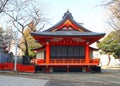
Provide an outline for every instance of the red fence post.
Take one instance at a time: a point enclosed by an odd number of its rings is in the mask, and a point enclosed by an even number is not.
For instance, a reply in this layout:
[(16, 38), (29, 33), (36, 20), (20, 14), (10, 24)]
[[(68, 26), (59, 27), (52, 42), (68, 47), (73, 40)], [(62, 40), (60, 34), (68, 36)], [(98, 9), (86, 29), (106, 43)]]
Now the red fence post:
[(1, 62), (0, 65), (0, 70), (3, 70), (3, 66)]

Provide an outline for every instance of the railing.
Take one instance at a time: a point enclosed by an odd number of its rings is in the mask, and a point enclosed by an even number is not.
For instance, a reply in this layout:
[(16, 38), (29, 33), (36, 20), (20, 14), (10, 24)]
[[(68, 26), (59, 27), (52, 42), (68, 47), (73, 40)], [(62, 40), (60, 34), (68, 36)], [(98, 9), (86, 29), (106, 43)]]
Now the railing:
[[(84, 59), (50, 59), (49, 63), (56, 63), (54, 64), (59, 63), (86, 63), (86, 60)], [(44, 59), (34, 59), (33, 58), (32, 63), (37, 64), (41, 64), (46, 63)], [(99, 61), (101, 60), (97, 59), (90, 59), (90, 62), (88, 63), (94, 63), (99, 64)]]
[(83, 59), (50, 59), (50, 63), (85, 63), (85, 60)]
[(3, 69), (2, 64), (1, 62), (0, 64), (0, 70), (2, 70)]
[(99, 63), (100, 61), (100, 59), (90, 59), (90, 63)]
[[(35, 66), (33, 65), (27, 65), (17, 64), (17, 71), (23, 72), (27, 72), (34, 73), (35, 71)], [(14, 71), (14, 63), (10, 63), (6, 62), (7, 63), (0, 64), (0, 70), (5, 70)]]

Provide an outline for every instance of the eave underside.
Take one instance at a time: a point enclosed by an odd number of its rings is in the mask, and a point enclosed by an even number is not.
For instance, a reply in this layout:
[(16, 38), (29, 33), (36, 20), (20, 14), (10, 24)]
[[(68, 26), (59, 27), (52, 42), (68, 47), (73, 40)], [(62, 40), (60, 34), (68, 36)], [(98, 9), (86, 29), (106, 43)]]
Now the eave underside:
[(41, 44), (46, 45), (46, 43), (48, 40), (51, 44), (56, 45), (70, 45), (74, 44), (75, 45), (79, 45), (86, 44), (88, 41), (90, 45), (91, 44), (97, 41), (101, 38), (103, 37), (103, 35), (97, 36), (41, 36), (35, 35), (33, 36), (35, 39), (36, 40)]

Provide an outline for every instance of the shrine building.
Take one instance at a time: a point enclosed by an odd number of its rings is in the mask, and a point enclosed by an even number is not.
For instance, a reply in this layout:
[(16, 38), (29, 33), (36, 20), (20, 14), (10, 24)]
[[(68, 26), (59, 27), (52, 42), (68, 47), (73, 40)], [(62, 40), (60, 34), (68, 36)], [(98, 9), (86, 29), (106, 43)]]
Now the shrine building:
[(44, 31), (40, 32), (32, 32), (31, 34), (34, 38), (35, 40), (41, 44), (42, 44), (42, 47), (33, 50), (37, 52), (36, 60), (35, 61), (35, 65), (38, 67), (39, 71), (48, 72), (89, 72), (90, 70), (90, 68), (95, 67), (99, 65), (99, 59), (94, 59), (92, 55), (91, 54), (93, 50), (90, 46), (90, 45), (94, 43), (103, 37), (104, 37), (105, 33), (101, 33), (93, 32), (89, 30), (84, 27), (79, 23), (75, 21), (72, 15), (69, 11), (67, 11), (62, 18), (63, 19), (50, 28)]

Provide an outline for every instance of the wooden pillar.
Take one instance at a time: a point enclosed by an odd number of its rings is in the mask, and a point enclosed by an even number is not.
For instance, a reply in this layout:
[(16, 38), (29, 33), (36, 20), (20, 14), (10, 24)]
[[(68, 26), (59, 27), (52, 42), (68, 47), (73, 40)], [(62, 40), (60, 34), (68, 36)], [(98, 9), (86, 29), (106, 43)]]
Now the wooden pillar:
[(49, 42), (46, 42), (46, 62), (48, 65), (50, 58), (50, 46)]
[(90, 67), (88, 65), (86, 68), (86, 72), (90, 72)]
[(67, 65), (67, 69), (66, 72), (69, 72), (69, 65)]
[(49, 68), (50, 67), (46, 66), (45, 71), (47, 73), (49, 73)]
[(86, 63), (89, 63), (90, 59), (90, 54), (89, 43), (86, 44), (86, 47), (85, 51), (86, 49), (85, 53), (85, 57)]

